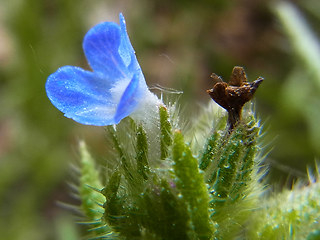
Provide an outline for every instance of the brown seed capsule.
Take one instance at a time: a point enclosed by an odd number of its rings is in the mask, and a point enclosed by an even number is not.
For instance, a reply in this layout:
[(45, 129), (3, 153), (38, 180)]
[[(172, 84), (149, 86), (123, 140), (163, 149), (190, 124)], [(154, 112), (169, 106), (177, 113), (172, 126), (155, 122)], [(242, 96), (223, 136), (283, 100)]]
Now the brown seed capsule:
[(228, 83), (222, 81), (221, 77), (215, 74), (210, 75), (216, 82), (212, 89), (207, 90), (211, 98), (222, 107), (228, 111), (228, 121), (230, 130), (233, 129), (236, 123), (241, 120), (241, 116), (242, 108), (244, 104), (252, 99), (255, 92), (264, 79), (260, 77), (256, 80), (252, 82), (248, 82), (245, 72), (243, 68), (238, 66), (234, 66), (230, 79)]

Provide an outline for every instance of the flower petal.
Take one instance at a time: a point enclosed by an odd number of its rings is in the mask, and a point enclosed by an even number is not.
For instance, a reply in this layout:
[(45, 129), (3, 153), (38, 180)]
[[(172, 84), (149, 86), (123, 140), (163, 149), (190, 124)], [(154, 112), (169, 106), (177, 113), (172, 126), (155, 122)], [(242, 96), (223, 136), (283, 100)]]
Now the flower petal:
[(143, 75), (140, 66), (136, 57), (135, 52), (130, 41), (129, 37), (127, 33), (125, 20), (123, 15), (120, 13), (119, 17), (121, 36), (121, 41), (119, 49), (119, 53), (123, 60), (125, 64), (128, 68), (130, 72), (140, 72), (141, 75)]
[(66, 66), (59, 69), (54, 73), (49, 76), (46, 85), (47, 94), (52, 104), (65, 114), (65, 116), (71, 118), (80, 123), (84, 124), (100, 126), (110, 125), (115, 123), (114, 118), (118, 104), (114, 102), (110, 92), (110, 83), (107, 82), (103, 76), (96, 73), (90, 72), (77, 67)]
[(46, 88), (47, 94), (52, 103), (61, 111), (65, 113), (65, 116), (71, 118), (80, 123), (84, 124), (100, 126), (108, 125), (119, 123), (121, 119), (131, 114), (139, 108), (145, 109), (146, 103), (150, 103), (148, 96), (156, 101), (150, 101), (157, 105), (158, 101), (151, 93), (148, 89), (142, 71), (136, 58), (134, 50), (130, 42), (126, 29), (124, 17), (120, 13), (120, 25), (112, 22), (107, 22), (99, 24), (92, 28), (86, 35), (83, 42), (83, 48), (89, 64), (94, 72), (86, 71), (77, 67), (67, 66), (63, 67), (48, 77)]
[(120, 12), (119, 18), (120, 24), (121, 38), (121, 42), (119, 48), (119, 53), (123, 60), (126, 66), (129, 66), (132, 61), (134, 61), (134, 63), (138, 63), (137, 60), (135, 56), (135, 52), (131, 44), (129, 37), (127, 33), (125, 21), (124, 17)]
[(143, 86), (141, 88), (140, 84), (141, 80), (139, 79), (140, 75), (136, 74), (130, 82), (126, 89), (125, 90), (122, 96), (116, 111), (115, 118), (115, 122), (119, 124), (120, 120), (126, 117), (134, 111), (142, 97), (143, 93), (145, 93)]
[(111, 80), (115, 82), (119, 79), (128, 77), (130, 78), (133, 76), (128, 71), (127, 67), (119, 53), (119, 48), (121, 40), (121, 35), (120, 26), (112, 22), (104, 22), (93, 27), (86, 35), (83, 42), (83, 49), (90, 66), (95, 72), (99, 72), (105, 75), (107, 79)]

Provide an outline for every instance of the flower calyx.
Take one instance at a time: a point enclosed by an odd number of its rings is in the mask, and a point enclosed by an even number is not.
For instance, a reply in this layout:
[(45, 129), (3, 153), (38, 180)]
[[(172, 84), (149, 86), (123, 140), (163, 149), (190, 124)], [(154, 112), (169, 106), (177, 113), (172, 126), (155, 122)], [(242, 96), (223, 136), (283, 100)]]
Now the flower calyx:
[(212, 89), (207, 90), (207, 92), (214, 101), (222, 107), (228, 111), (228, 119), (229, 129), (232, 130), (237, 123), (241, 120), (241, 114), (244, 104), (251, 100), (258, 87), (262, 82), (264, 78), (260, 77), (256, 80), (252, 82), (248, 82), (246, 74), (243, 67), (235, 66), (233, 69), (230, 79), (228, 83), (224, 82), (221, 77), (214, 73), (210, 76), (212, 77), (216, 83), (214, 85)]

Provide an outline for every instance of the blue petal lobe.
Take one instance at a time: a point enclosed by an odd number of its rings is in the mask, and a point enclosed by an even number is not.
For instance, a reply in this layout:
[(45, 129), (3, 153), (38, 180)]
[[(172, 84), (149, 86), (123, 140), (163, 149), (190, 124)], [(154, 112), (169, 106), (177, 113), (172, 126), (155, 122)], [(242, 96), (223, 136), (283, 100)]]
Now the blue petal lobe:
[(129, 37), (127, 33), (125, 20), (123, 15), (120, 12), (119, 18), (121, 33), (121, 43), (119, 49), (120, 56), (124, 59), (123, 60), (127, 66), (129, 71), (134, 73), (135, 74), (140, 75), (135, 77), (139, 79), (139, 88), (143, 88), (147, 89), (147, 86), (141, 69), (136, 57), (135, 52), (130, 41)]
[(127, 77), (131, 77), (125, 64), (122, 58), (119, 53), (119, 48), (121, 40), (121, 35), (120, 26), (112, 22), (104, 22), (93, 27), (86, 35), (83, 42), (83, 49), (90, 66), (95, 72), (99, 72), (103, 74), (108, 77), (108, 79), (114, 82), (119, 79)]
[(135, 53), (135, 52), (132, 46), (128, 35), (127, 32), (126, 26), (125, 19), (122, 13), (120, 13), (119, 16), (120, 25), (121, 33), (121, 37), (123, 41), (124, 45), (126, 45), (126, 47), (127, 51), (131, 53)]
[(120, 101), (116, 111), (116, 114), (114, 118), (116, 123), (118, 123), (124, 118), (131, 114), (135, 109), (140, 101), (142, 96), (145, 91), (139, 85), (140, 83), (139, 74), (135, 74), (123, 94)]
[(84, 70), (80, 68), (71, 66), (66, 66), (59, 69), (54, 73), (49, 76), (46, 85), (46, 91), (51, 103), (66, 115), (64, 116), (71, 118), (80, 123), (84, 124), (100, 126), (114, 124), (114, 116), (118, 105), (112, 101), (112, 97), (109, 90), (111, 86), (103, 77), (102, 75)]
[(125, 21), (124, 16), (120, 13), (119, 17), (120, 25), (121, 37), (121, 41), (119, 49), (119, 53), (123, 60), (126, 66), (128, 66), (133, 62), (137, 65), (138, 63), (135, 54), (135, 52), (131, 44), (129, 37), (127, 33)]

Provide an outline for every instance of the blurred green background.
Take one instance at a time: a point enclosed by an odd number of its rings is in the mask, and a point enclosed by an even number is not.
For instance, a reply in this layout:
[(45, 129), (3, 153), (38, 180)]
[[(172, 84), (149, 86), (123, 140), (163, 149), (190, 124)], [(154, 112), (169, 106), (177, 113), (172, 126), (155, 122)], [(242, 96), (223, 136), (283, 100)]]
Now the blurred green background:
[(320, 154), (320, 50), (319, 46), (320, 0), (304, 0), (291, 2), (263, 0), (205, 0), (197, 1), (179, 0), (175, 1), (163, 0), (105, 0), (0, 0), (0, 227), (1, 239), (79, 239), (79, 227), (74, 222), (71, 211), (59, 207), (57, 202), (78, 203), (70, 194), (67, 182), (74, 181), (70, 173), (70, 164), (75, 162), (78, 156), (77, 147), (79, 139), (86, 139), (95, 158), (102, 159), (105, 151), (104, 128), (81, 125), (66, 118), (47, 99), (44, 87), (47, 77), (59, 67), (65, 65), (75, 65), (87, 68), (81, 44), (84, 35), (89, 28), (101, 21), (118, 21), (118, 12), (123, 12), (127, 21), (128, 32), (149, 86), (159, 85), (184, 91), (181, 101), (186, 116), (195, 116), (199, 105), (205, 104), (210, 100), (205, 91), (213, 86), (210, 76), (213, 71), (227, 80), (234, 65), (244, 66), (250, 81), (262, 75), (265, 79), (255, 98), (257, 114), (264, 125), (264, 135), (265, 152), (270, 151), (265, 161), (270, 167), (269, 182), (277, 188), (289, 186), (297, 178), (306, 178), (306, 166), (312, 166)]

